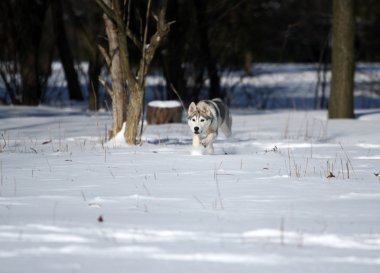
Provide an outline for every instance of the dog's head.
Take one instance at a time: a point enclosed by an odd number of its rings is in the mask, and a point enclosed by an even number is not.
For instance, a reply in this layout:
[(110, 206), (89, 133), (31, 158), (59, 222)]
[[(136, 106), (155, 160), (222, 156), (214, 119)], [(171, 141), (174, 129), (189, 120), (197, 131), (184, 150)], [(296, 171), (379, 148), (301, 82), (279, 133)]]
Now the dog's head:
[(200, 101), (197, 105), (193, 102), (189, 105), (188, 112), (188, 124), (190, 128), (194, 134), (201, 134), (206, 133), (212, 122), (213, 116), (212, 118), (212, 113), (210, 107), (207, 103), (201, 102)]

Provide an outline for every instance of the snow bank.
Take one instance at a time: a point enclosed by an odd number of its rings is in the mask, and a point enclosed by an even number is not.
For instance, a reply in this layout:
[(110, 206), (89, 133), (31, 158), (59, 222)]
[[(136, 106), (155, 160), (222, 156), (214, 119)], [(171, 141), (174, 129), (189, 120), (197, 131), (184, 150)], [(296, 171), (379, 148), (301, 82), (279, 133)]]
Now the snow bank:
[(171, 108), (182, 107), (180, 102), (175, 100), (171, 100), (163, 101), (155, 100), (148, 103), (148, 106), (160, 108)]

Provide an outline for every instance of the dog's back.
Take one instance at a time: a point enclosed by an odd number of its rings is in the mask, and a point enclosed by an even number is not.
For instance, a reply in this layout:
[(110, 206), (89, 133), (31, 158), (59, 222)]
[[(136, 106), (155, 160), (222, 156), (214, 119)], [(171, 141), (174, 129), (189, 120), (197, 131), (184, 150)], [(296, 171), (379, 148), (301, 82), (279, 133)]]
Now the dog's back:
[(215, 113), (214, 113), (216, 120), (218, 129), (219, 127), (227, 138), (228, 137), (232, 134), (231, 133), (232, 119), (229, 113), (229, 111), (228, 107), (221, 99), (217, 98), (216, 99), (210, 100), (205, 100), (204, 102), (214, 109)]

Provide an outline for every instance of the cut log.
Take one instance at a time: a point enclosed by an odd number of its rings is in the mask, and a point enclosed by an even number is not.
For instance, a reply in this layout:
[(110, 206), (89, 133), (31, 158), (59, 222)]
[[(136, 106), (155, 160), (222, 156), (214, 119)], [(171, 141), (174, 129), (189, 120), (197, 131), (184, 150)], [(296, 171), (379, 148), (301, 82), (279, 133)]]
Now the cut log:
[(182, 106), (180, 102), (175, 100), (170, 100), (168, 101), (152, 101), (148, 103), (147, 110), (147, 120), (148, 124), (154, 124), (175, 123), (180, 123), (182, 118)]

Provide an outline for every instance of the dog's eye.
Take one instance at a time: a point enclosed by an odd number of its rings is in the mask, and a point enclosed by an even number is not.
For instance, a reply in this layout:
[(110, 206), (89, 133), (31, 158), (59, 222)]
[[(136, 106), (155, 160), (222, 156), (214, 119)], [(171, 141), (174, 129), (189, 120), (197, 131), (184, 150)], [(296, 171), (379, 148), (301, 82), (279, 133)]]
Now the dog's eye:
[(203, 122), (206, 120), (204, 119), (199, 120), (202, 122)]
[(194, 122), (197, 120), (194, 118), (191, 120)]

